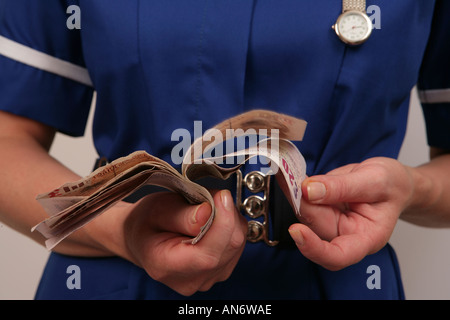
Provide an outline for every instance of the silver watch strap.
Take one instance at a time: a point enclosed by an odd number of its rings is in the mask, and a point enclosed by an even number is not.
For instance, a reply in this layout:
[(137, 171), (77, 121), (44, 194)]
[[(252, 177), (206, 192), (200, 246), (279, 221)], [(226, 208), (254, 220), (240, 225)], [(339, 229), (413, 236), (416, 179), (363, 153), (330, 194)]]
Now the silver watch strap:
[(349, 11), (351, 10), (365, 12), (366, 8), (366, 1), (364, 0), (342, 0), (342, 4), (343, 12)]

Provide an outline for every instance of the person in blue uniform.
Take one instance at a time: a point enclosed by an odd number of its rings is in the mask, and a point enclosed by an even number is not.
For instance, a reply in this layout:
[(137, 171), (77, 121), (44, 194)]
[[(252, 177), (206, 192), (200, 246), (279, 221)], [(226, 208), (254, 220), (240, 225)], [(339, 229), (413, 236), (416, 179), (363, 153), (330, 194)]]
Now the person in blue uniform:
[[(450, 225), (449, 168), (450, 75), (448, 2), (437, 0), (367, 1), (367, 5), (378, 5), (380, 28), (374, 30), (365, 43), (355, 46), (342, 42), (331, 27), (342, 11), (342, 1), (253, 0), (243, 1), (172, 0), (126, 1), (76, 1), (0, 0), (0, 140), (2, 179), (0, 190), (0, 216), (3, 222), (42, 244), (44, 239), (30, 228), (48, 217), (34, 197), (79, 177), (47, 154), (56, 131), (75, 136), (83, 135), (94, 90), (97, 94), (93, 127), (94, 144), (99, 155), (111, 160), (142, 149), (171, 163), (172, 132), (178, 128), (193, 130), (194, 121), (201, 120), (205, 129), (239, 113), (256, 108), (272, 110), (305, 119), (309, 124), (303, 141), (297, 144), (306, 160), (308, 177), (303, 183), (302, 220), (271, 226), (287, 236), (279, 246), (246, 242), (247, 220), (235, 208), (231, 191), (212, 186), (218, 214), (208, 234), (195, 246), (179, 241), (196, 234), (209, 215), (209, 205), (188, 205), (178, 194), (162, 192), (150, 193), (137, 202), (121, 202), (56, 246), (50, 256), (35, 297), (39, 299), (404, 299), (397, 258), (388, 240), (399, 218), (424, 226), (446, 226)], [(419, 168), (406, 167), (396, 160), (404, 136), (411, 89), (418, 83), (433, 159)], [(76, 265), (81, 271), (81, 289), (69, 290), (67, 266)], [(270, 205), (278, 219), (288, 212), (281, 197), (272, 197)], [(376, 288), (367, 284), (373, 265), (382, 273)]]

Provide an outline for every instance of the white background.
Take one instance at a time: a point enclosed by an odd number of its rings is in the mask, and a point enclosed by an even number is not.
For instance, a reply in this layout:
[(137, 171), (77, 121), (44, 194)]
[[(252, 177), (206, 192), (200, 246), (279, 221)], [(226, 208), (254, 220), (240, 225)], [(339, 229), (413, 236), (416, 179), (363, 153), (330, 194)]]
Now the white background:
[[(446, 275), (450, 269), (450, 254), (448, 247), (450, 240), (450, 229), (430, 229), (419, 227), (400, 221), (397, 226), (390, 242), (396, 251), (399, 259), (405, 291), (407, 299), (450, 299), (450, 277)], [(0, 299), (33, 299), (48, 253), (46, 249), (0, 223)], [(82, 176), (89, 174), (97, 156), (92, 143), (92, 138), (89, 124), (85, 138), (70, 138), (62, 135), (58, 135), (51, 150), (51, 154)], [(428, 161), (428, 148), (426, 144), (425, 131), (422, 113), (415, 92), (413, 92), (407, 134), (399, 160), (408, 165), (415, 166)]]

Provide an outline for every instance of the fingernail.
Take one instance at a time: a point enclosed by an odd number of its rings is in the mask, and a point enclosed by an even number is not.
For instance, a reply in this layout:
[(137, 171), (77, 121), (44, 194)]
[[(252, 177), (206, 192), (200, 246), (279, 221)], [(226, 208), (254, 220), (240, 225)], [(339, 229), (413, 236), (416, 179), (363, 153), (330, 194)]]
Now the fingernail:
[(220, 193), (220, 197), (223, 205), (226, 210), (229, 211), (233, 211), (234, 209), (234, 207), (233, 200), (229, 191), (227, 190), (222, 190)]
[(200, 208), (203, 204), (201, 204), (197, 206), (196, 207), (192, 215), (191, 214), (191, 218), (190, 222), (193, 224), (196, 224), (197, 222), (197, 212), (198, 212)]
[(304, 239), (302, 234), (299, 230), (295, 229), (288, 229), (289, 232), (291, 236), (297, 245), (302, 246), (304, 243)]
[(313, 201), (315, 201), (320, 200), (324, 198), (326, 194), (326, 188), (324, 184), (319, 182), (309, 182), (307, 186), (307, 190), (308, 200)]

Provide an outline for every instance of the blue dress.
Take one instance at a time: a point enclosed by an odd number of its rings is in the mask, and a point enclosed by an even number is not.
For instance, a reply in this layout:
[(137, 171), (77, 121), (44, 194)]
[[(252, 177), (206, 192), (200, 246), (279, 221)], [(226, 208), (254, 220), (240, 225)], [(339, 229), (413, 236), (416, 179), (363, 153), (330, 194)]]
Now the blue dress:
[[(98, 154), (112, 160), (138, 150), (145, 150), (169, 162), (172, 149), (177, 142), (171, 141), (171, 133), (178, 128), (193, 130), (194, 120), (202, 120), (205, 129), (229, 117), (254, 108), (270, 109), (302, 118), (309, 122), (305, 137), (298, 146), (307, 161), (307, 175), (321, 174), (340, 166), (378, 156), (396, 158), (404, 137), (411, 89), (418, 83), (422, 96), (450, 87), (449, 67), (449, 21), (443, 18), (450, 13), (449, 2), (436, 0), (368, 1), (367, 5), (378, 5), (380, 26), (363, 46), (351, 47), (341, 42), (331, 28), (341, 11), (341, 1), (317, 0), (241, 0), (237, 1), (179, 0), (74, 1), (0, 0), (0, 36), (87, 69), (92, 83), (92, 87), (0, 55), (0, 109), (37, 120), (72, 136), (81, 136), (84, 132), (93, 92), (98, 92), (93, 128), (94, 141)], [(191, 299), (404, 299), (398, 261), (390, 244), (356, 264), (336, 272), (328, 271), (303, 257), (295, 247), (268, 247), (263, 243), (247, 243), (243, 255), (230, 278), (213, 286), (211, 290), (194, 294)], [(80, 258), (51, 253), (36, 295), (36, 299), (175, 299), (184, 298), (164, 285), (151, 279), (142, 269), (120, 258)], [(448, 101), (423, 100), (430, 145), (450, 148), (450, 139), (447, 124), (450, 118)], [(69, 265), (78, 265), (81, 271), (81, 289), (69, 289), (66, 284)], [(79, 29), (66, 27), (68, 5), (77, 5), (81, 12)], [(372, 265), (379, 266), (381, 288), (369, 288), (367, 283)]]

